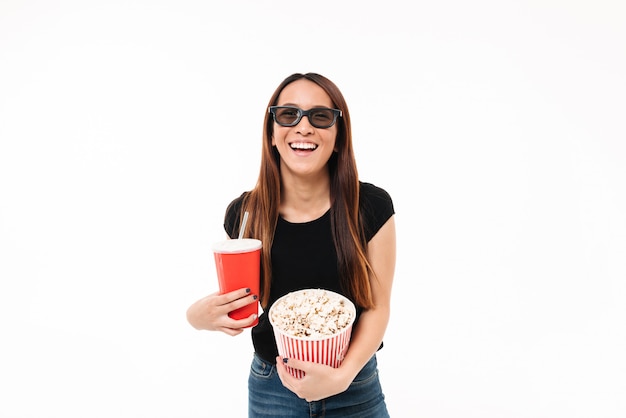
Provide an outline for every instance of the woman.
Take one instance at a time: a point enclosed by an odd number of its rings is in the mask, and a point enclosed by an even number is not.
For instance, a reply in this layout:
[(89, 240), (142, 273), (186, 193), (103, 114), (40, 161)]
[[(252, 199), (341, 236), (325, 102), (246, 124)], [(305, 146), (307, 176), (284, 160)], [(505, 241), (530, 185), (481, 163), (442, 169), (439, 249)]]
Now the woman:
[[(350, 119), (346, 102), (336, 85), (321, 75), (310, 73), (289, 75), (277, 88), (270, 100), (264, 124), (262, 160), (258, 182), (253, 190), (242, 194), (227, 207), (224, 229), (231, 238), (236, 238), (244, 211), (251, 213), (246, 235), (263, 241), (261, 295), (253, 295), (245, 288), (222, 295), (212, 294), (192, 304), (187, 312), (188, 322), (197, 329), (216, 330), (235, 336), (254, 322), (257, 317), (239, 320), (228, 318), (228, 312), (260, 299), (264, 312), (279, 298), (289, 292), (305, 288), (325, 288), (345, 295), (357, 305), (357, 315), (348, 352), (339, 368), (279, 357), (270, 323), (265, 313), (260, 316), (258, 324), (251, 331), (255, 351), (248, 383), (250, 417), (307, 417), (311, 416), (340, 417), (388, 417), (388, 413), (379, 381), (375, 353), (381, 348), (390, 313), (390, 298), (395, 265), (395, 231), (393, 202), (385, 190), (359, 180), (352, 144)], [(305, 376), (299, 380), (287, 372), (286, 365), (305, 371)]]

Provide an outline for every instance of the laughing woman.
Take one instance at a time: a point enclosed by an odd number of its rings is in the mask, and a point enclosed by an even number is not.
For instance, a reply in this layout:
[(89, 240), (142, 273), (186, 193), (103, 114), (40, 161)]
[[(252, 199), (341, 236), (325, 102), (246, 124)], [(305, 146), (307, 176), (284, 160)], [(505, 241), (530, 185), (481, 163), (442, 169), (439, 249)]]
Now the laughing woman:
[[(389, 416), (378, 374), (376, 352), (381, 349), (390, 314), (390, 302), (396, 255), (396, 244), (393, 201), (385, 189), (359, 180), (353, 148), (349, 112), (343, 95), (334, 83), (317, 73), (292, 74), (280, 84), (270, 99), (265, 119), (260, 173), (255, 187), (233, 200), (226, 210), (224, 226), (227, 234), (235, 239), (245, 211), (253, 214), (246, 235), (263, 241), (261, 289), (259, 296), (242, 289), (221, 295), (215, 293), (198, 300), (188, 308), (187, 317), (190, 324), (197, 329), (221, 331), (236, 336), (257, 320), (255, 316), (239, 320), (231, 319), (227, 313), (259, 299), (264, 312), (251, 332), (254, 350), (248, 383), (249, 417), (341, 417), (376, 418)], [(357, 315), (348, 352), (339, 368), (279, 356), (267, 313), (274, 302), (287, 293), (306, 288), (323, 288), (345, 295), (357, 306)], [(287, 370), (286, 365), (306, 372), (302, 379), (292, 376)]]

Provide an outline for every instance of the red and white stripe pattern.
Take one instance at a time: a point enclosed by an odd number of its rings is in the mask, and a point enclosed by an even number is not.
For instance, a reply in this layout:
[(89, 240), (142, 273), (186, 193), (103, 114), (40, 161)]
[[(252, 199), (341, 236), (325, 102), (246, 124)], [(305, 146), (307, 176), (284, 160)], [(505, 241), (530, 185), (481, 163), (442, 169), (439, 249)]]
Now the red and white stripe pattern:
[[(336, 368), (340, 366), (348, 349), (351, 335), (352, 326), (348, 326), (336, 334), (327, 338), (318, 340), (309, 340), (302, 338), (293, 337), (283, 333), (274, 326), (274, 329), (279, 355), (284, 358), (293, 358), (305, 361), (309, 361), (327, 365)], [(287, 368), (294, 377), (301, 378), (304, 376), (304, 372), (300, 370), (289, 367)]]

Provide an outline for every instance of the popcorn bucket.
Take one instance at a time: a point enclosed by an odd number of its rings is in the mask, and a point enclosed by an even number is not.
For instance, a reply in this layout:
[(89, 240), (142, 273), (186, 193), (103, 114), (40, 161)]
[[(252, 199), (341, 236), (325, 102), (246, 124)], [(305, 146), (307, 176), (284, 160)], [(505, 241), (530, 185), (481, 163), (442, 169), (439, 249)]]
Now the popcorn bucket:
[[(278, 352), (281, 357), (291, 358), (323, 364), (336, 368), (341, 365), (349, 346), (353, 324), (356, 317), (356, 310), (354, 304), (348, 299), (337, 293), (321, 289), (306, 289), (289, 293), (276, 301), (269, 310), (269, 319), (274, 331)], [(305, 373), (298, 369), (288, 367), (289, 373), (298, 378), (302, 378)], [(308, 324), (312, 324), (310, 335), (307, 329)], [(326, 309), (319, 308), (324, 305)]]

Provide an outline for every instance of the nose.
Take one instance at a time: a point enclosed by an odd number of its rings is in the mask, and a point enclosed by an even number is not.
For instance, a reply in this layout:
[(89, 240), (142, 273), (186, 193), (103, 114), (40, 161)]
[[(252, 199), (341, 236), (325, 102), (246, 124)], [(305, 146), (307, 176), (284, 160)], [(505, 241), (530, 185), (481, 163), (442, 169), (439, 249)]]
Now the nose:
[(308, 114), (307, 116), (303, 116), (296, 126), (295, 125), (296, 132), (305, 135), (309, 134), (313, 132), (314, 128), (310, 123)]

